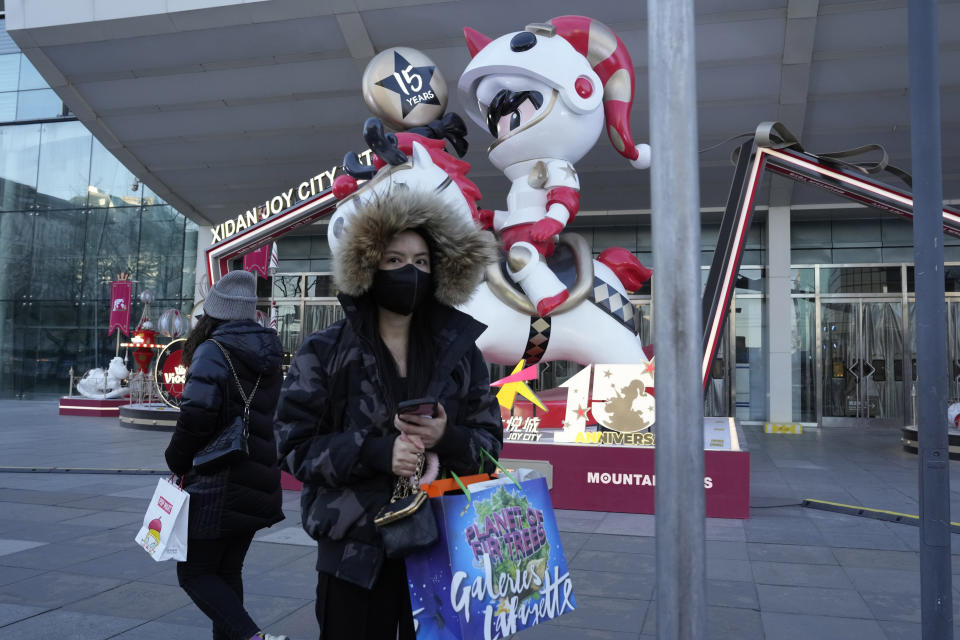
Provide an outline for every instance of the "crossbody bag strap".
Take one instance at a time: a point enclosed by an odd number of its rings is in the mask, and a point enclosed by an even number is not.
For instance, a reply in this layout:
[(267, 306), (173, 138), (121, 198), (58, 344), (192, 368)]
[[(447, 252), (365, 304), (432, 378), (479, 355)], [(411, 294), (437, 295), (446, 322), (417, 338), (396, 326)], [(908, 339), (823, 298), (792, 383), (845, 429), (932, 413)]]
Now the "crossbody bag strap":
[(241, 397), (244, 403), (244, 423), (249, 424), (249, 409), (262, 377), (262, 373), (258, 375), (256, 382), (248, 397), (243, 388), (238, 375), (234, 367), (231, 359), (226, 349), (217, 340), (209, 339), (212, 342), (220, 349), (224, 356), (230, 369), (237, 386), (240, 391)]

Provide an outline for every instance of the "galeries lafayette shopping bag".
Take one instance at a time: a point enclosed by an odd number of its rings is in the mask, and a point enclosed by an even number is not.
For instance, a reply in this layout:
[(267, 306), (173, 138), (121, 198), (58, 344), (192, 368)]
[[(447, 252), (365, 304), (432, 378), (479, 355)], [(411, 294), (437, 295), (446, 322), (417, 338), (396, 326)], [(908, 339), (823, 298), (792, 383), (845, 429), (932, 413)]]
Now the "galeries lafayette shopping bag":
[(170, 560), (185, 561), (187, 556), (188, 521), (189, 509), (189, 494), (165, 477), (159, 481), (144, 517), (143, 524), (134, 541), (145, 549), (155, 561)]
[(429, 500), (438, 522), (440, 542), (435, 546), (408, 556), (406, 562), (409, 590), (418, 640), (497, 640), (574, 610), (576, 606), (573, 589), (545, 479), (540, 478), (520, 483), (520, 487), (511, 483), (471, 492), (471, 500), (464, 495), (447, 495)]

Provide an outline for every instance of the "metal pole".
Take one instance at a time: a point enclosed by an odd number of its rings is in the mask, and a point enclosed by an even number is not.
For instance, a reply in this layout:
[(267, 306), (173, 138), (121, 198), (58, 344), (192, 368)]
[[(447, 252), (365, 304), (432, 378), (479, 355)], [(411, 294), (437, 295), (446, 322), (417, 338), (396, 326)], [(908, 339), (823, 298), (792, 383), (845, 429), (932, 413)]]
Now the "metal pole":
[(916, 320), (919, 465), (921, 603), (922, 637), (926, 640), (951, 638), (953, 634), (948, 436), (946, 422), (947, 379), (944, 277), (943, 269), (942, 188), (937, 12), (936, 0), (910, 0), (908, 18), (912, 165), (914, 204), (914, 248), (916, 299)]
[(651, 176), (654, 283), (654, 341), (656, 352), (657, 441), (656, 452), (657, 637), (661, 640), (692, 640), (706, 637), (704, 460), (703, 441), (703, 391), (700, 376), (702, 323), (701, 319), (699, 182), (697, 144), (697, 118), (693, 0), (648, 0), (650, 125), (652, 154)]

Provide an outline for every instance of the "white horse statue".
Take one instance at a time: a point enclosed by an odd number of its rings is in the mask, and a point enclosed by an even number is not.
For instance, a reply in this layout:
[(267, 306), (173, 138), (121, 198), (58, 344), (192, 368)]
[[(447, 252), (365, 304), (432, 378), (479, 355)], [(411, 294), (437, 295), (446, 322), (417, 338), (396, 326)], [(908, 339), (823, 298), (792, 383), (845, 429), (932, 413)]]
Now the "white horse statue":
[(114, 357), (110, 362), (107, 369), (95, 368), (88, 371), (76, 384), (77, 391), (84, 397), (94, 399), (112, 399), (125, 397), (129, 395), (129, 387), (122, 387), (122, 382), (130, 376), (130, 372), (126, 368), (121, 357)]
[[(477, 343), (488, 362), (512, 366), (522, 359), (531, 364), (541, 361), (566, 360), (582, 363), (642, 363), (648, 360), (639, 336), (640, 316), (628, 298), (626, 289), (610, 267), (593, 259), (590, 246), (580, 235), (560, 234), (559, 247), (547, 264), (569, 289), (570, 297), (545, 318), (539, 315), (536, 307), (509, 277), (502, 262), (487, 269), (485, 278), (472, 297), (461, 309), (488, 326)], [(477, 202), (481, 193), (466, 175), (470, 165), (443, 151), (443, 141), (408, 133), (385, 134), (380, 121), (371, 117), (364, 126), (364, 137), (376, 156), (373, 166), (361, 165), (355, 154), (347, 154), (344, 164), (348, 174), (340, 177), (334, 191), (340, 201), (331, 219), (328, 236), (331, 251), (335, 253), (357, 207), (371, 198), (387, 197), (393, 191), (412, 189), (433, 191), (446, 201), (451, 215), (467, 217), (476, 222), (478, 218)], [(359, 187), (353, 178), (368, 179)]]

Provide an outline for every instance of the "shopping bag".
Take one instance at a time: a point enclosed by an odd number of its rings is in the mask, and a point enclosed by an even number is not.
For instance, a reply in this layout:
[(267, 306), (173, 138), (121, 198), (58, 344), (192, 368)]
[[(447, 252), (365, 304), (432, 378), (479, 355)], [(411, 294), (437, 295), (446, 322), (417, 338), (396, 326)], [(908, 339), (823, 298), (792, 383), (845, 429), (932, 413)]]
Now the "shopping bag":
[(405, 559), (410, 597), (418, 640), (494, 640), (506, 638), (517, 632), (574, 610), (576, 606), (573, 589), (545, 479), (539, 478), (517, 483), (511, 483), (470, 491), (470, 495), (445, 495), (429, 501), (438, 523), (440, 542), (431, 548), (413, 553)]
[(187, 556), (188, 521), (189, 509), (189, 494), (167, 478), (161, 478), (144, 515), (143, 525), (134, 540), (156, 561), (172, 560), (185, 561)]

